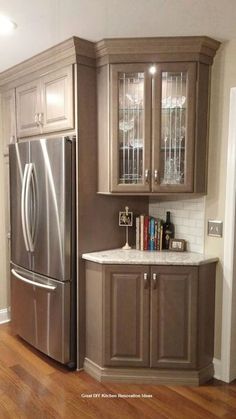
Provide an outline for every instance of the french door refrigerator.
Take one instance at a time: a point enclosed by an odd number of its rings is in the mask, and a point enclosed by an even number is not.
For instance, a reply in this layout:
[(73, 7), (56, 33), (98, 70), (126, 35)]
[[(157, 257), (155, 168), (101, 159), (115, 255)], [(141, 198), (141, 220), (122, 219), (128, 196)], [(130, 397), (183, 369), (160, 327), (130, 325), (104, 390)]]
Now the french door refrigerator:
[(75, 366), (75, 273), (75, 223), (74, 210), (75, 206), (74, 197), (74, 137), (68, 137), (34, 140), (9, 145), (10, 167), (10, 198), (11, 220), (11, 310), (13, 330), (26, 341), (52, 358), (71, 367)]

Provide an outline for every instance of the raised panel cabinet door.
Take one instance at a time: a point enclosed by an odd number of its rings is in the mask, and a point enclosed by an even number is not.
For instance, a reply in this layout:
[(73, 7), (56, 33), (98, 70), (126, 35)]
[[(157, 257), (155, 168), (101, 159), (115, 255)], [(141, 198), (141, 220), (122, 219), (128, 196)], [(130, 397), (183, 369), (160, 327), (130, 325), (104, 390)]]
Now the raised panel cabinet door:
[(1, 95), (2, 125), (3, 150), (3, 154), (6, 156), (9, 154), (8, 145), (15, 142), (16, 138), (16, 133), (15, 110), (15, 91), (16, 90), (12, 89), (5, 92), (2, 92)]
[(111, 66), (111, 115), (110, 138), (111, 136), (110, 163), (111, 167), (110, 176), (111, 192), (146, 192), (150, 191), (151, 137), (151, 75), (149, 71), (149, 66), (145, 64), (117, 64)]
[(16, 88), (16, 104), (17, 126), (17, 137), (25, 137), (39, 134), (42, 132), (40, 123), (38, 118), (41, 111), (42, 106), (41, 101), (41, 87), (40, 80), (34, 80)]
[(152, 119), (153, 123), (152, 136), (152, 192), (193, 192), (194, 188), (194, 169), (195, 147), (195, 112), (196, 90), (196, 63), (164, 63), (156, 65), (156, 71), (153, 77), (153, 98)]
[(72, 66), (68, 66), (45, 76), (42, 79), (42, 98), (43, 104), (42, 115), (40, 115), (40, 121), (43, 127), (43, 132), (47, 132), (58, 131), (66, 129), (70, 129), (74, 127), (73, 94), (73, 77)]
[(110, 266), (105, 268), (104, 293), (104, 337), (104, 355), (103, 366), (149, 366), (149, 272), (149, 268), (144, 266), (117, 266)]
[(196, 349), (197, 319), (198, 267), (162, 266), (162, 267), (152, 268), (151, 277), (151, 328), (150, 332), (151, 358), (150, 363), (151, 367), (181, 369), (185, 368), (190, 369), (196, 367)]

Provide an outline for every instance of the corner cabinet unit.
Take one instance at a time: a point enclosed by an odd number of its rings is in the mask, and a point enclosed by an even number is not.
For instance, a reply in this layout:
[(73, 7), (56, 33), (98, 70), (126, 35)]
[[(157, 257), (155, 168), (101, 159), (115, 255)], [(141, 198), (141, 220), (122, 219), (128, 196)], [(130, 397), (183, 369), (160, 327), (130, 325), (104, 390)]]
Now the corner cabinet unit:
[(97, 52), (100, 57), (98, 61), (98, 109), (99, 193), (154, 193), (158, 194), (179, 193), (206, 193), (207, 169), (207, 148), (210, 77), (210, 66), (216, 51), (219, 46), (218, 42), (205, 37), (184, 38), (157, 38), (130, 40), (104, 40)]
[(138, 383), (145, 383), (195, 385), (200, 384), (213, 377), (214, 325), (215, 272), (215, 262), (197, 266), (156, 266), (134, 265), (103, 265), (86, 261), (86, 347), (85, 370), (100, 381), (123, 381)]

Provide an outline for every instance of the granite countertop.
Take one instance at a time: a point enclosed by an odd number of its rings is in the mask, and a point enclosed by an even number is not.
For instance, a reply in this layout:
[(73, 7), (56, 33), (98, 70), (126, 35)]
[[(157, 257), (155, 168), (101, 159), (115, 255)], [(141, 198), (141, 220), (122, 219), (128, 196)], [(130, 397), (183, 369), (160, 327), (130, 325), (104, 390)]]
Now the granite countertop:
[(117, 249), (113, 249), (111, 250), (106, 250), (102, 251), (83, 254), (82, 258), (86, 260), (102, 264), (135, 264), (146, 265), (144, 264), (153, 265), (185, 265), (196, 266), (204, 264), (209, 263), (217, 262), (219, 258), (207, 255), (191, 252), (184, 252), (162, 251), (142, 251), (133, 249), (129, 250)]

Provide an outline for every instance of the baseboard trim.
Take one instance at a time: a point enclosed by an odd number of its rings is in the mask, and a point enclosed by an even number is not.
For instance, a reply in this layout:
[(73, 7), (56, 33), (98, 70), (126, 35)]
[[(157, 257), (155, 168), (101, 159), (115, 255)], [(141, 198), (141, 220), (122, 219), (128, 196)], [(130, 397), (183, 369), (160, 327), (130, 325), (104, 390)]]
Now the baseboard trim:
[(104, 368), (99, 366), (87, 358), (85, 358), (84, 365), (84, 371), (100, 382), (111, 382), (124, 383), (145, 384), (172, 385), (180, 385), (197, 386), (210, 380), (213, 376), (213, 364), (211, 363), (206, 367), (198, 371), (194, 370), (166, 370), (146, 368), (115, 368), (117, 367)]
[(214, 372), (214, 377), (215, 379), (222, 380), (222, 367), (221, 360), (217, 359), (218, 358), (213, 358)]
[(11, 320), (10, 315), (10, 307), (3, 309), (0, 310), (0, 324), (3, 324), (9, 322)]

